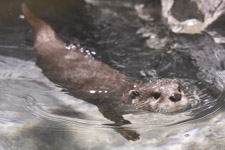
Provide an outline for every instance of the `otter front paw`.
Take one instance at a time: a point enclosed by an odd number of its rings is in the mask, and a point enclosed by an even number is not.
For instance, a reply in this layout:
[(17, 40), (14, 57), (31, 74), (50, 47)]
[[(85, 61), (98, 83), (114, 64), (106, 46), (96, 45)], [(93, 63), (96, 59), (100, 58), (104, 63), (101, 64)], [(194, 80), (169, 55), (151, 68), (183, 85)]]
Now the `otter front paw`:
[(140, 139), (140, 134), (135, 131), (130, 130), (122, 128), (118, 128), (120, 129), (117, 129), (117, 132), (121, 134), (122, 136), (128, 140), (130, 140), (135, 141)]

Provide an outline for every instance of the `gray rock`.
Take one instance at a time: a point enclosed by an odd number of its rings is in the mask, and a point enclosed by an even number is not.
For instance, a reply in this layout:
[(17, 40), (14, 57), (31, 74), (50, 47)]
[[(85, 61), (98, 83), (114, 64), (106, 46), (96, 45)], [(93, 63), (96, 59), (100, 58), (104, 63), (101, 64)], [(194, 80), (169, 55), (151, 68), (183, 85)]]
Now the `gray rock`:
[(199, 33), (204, 30), (211, 24), (217, 20), (222, 18), (219, 17), (225, 12), (225, 0), (163, 0), (162, 3), (162, 13), (164, 18), (165, 18), (173, 32), (180, 33), (190, 33), (194, 34), (195, 33)]

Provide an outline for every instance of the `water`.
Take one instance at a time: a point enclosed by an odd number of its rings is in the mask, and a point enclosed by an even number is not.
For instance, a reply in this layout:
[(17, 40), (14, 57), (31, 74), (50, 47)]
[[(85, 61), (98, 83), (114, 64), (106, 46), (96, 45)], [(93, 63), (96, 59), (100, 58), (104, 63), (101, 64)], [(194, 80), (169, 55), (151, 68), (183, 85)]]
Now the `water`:
[[(161, 114), (148, 112), (134, 111), (123, 116), (132, 123), (121, 128), (113, 126), (113, 122), (103, 117), (96, 106), (71, 96), (61, 87), (51, 82), (43, 75), (42, 70), (35, 65), (35, 54), (32, 45), (32, 34), (29, 27), (23, 19), (19, 10), (19, 2), (6, 1), (3, 10), (11, 13), (1, 13), (0, 18), (6, 20), (0, 24), (0, 108), (0, 149), (21, 150), (51, 149), (68, 150), (91, 149), (95, 150), (108, 149), (132, 149), (150, 150), (167, 149), (223, 149), (224, 145), (225, 132), (224, 127), (225, 123), (224, 102), (225, 95), (224, 91), (224, 48), (214, 42), (206, 32), (201, 35), (180, 35), (170, 33), (166, 27), (159, 22), (147, 22), (142, 19), (136, 10), (139, 3), (135, 1), (115, 1), (87, 0), (85, 5), (82, 0), (73, 2), (68, 0), (62, 5), (57, 0), (53, 3), (49, 1), (41, 1), (37, 5), (34, 0), (28, 3), (31, 9), (38, 15), (50, 23), (62, 39), (72, 48), (72, 44), (79, 44), (93, 54), (95, 58), (128, 75), (144, 80), (154, 79), (166, 77), (177, 78), (189, 99), (190, 105), (182, 112), (170, 114)], [(139, 135), (141, 139), (134, 141), (129, 141), (119, 134), (117, 130), (121, 130), (132, 136)], [(155, 43), (156, 45), (150, 47), (148, 43)], [(48, 13), (52, 11), (56, 13)]]

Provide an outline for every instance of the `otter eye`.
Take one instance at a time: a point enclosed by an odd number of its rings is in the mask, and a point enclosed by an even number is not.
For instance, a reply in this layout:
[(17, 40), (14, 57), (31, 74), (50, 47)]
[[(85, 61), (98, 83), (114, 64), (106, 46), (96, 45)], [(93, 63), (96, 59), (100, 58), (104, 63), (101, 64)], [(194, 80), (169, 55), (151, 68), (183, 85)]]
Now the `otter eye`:
[(181, 88), (182, 87), (178, 86), (178, 91), (181, 92)]
[(161, 94), (157, 92), (155, 92), (155, 94), (154, 92), (152, 96), (156, 99), (156, 100), (160, 98)]
[(136, 90), (132, 90), (129, 92), (129, 96), (133, 99), (134, 99), (139, 96), (140, 96), (140, 93)]

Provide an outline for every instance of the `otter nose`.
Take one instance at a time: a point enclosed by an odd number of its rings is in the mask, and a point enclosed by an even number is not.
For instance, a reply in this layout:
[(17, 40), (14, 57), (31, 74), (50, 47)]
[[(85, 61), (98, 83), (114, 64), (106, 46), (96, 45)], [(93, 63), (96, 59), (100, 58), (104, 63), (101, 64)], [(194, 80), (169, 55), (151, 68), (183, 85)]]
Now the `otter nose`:
[(171, 101), (176, 102), (181, 100), (182, 96), (181, 94), (176, 93), (170, 97), (169, 98)]

